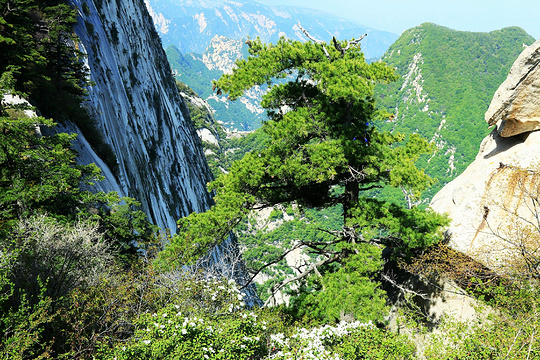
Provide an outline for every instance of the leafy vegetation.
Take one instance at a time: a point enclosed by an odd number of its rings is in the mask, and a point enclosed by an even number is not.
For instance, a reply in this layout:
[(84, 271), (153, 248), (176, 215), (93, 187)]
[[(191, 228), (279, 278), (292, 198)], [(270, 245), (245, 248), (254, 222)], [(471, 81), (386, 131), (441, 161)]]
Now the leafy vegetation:
[[(383, 115), (376, 111), (373, 98), (374, 83), (396, 80), (393, 71), (381, 63), (367, 64), (356, 42), (327, 44), (297, 42), (281, 39), (276, 45), (264, 44), (257, 40), (250, 42), (250, 59), (236, 62), (239, 67), (213, 84), (218, 94), (226, 91), (231, 99), (236, 99), (253, 86), (267, 82), (270, 90), (263, 98), (263, 107), (268, 109), (270, 118), (262, 128), (269, 138), (266, 148), (246, 154), (243, 159), (234, 163), (229, 173), (221, 175), (210, 187), (216, 192), (216, 205), (207, 213), (195, 214), (180, 220), (180, 232), (162, 254), (163, 263), (180, 264), (202, 255), (212, 246), (218, 243), (253, 209), (294, 202), (301, 208), (321, 208), (341, 204), (343, 211), (343, 228), (339, 231), (326, 230), (328, 237), (299, 239), (299, 244), (317, 256), (317, 261), (295, 278), (301, 280), (316, 272), (323, 275), (317, 286), (312, 286), (302, 306), (316, 318), (332, 321), (350, 313), (362, 320), (380, 320), (384, 307), (384, 296), (373, 280), (382, 263), (380, 253), (383, 246), (394, 247), (394, 256), (405, 257), (438, 240), (437, 228), (445, 222), (444, 218), (431, 212), (414, 208), (407, 210), (396, 205), (363, 196), (364, 192), (375, 187), (393, 186), (406, 188), (414, 192), (424, 189), (431, 180), (414, 165), (419, 155), (430, 149), (426, 141), (414, 135), (405, 143), (402, 135), (380, 132), (371, 124)], [(293, 81), (273, 83), (273, 79), (285, 78), (296, 73)], [(335, 300), (351, 305), (337, 310)], [(340, 293), (351, 294), (346, 300), (335, 295)], [(286, 279), (275, 290), (286, 284)]]
[(0, 54), (0, 73), (2, 77), (0, 88), (23, 95), (39, 108), (42, 115), (60, 122), (69, 120), (75, 122), (86, 136), (95, 151), (108, 165), (114, 172), (117, 167), (116, 157), (110, 145), (106, 144), (91, 115), (81, 106), (87, 87), (90, 83), (84, 61), (85, 55), (74, 45), (77, 41), (73, 28), (76, 23), (77, 12), (61, 0), (38, 1), (34, 0), (8, 0), (0, 2)]
[[(370, 187), (400, 186), (415, 195), (431, 182), (415, 165), (419, 155), (430, 149), (422, 138), (388, 134), (376, 127), (379, 112), (375, 111), (372, 80), (385, 81), (394, 79), (391, 69), (380, 63), (366, 64), (358, 47), (340, 51), (350, 43), (316, 44), (282, 40), (277, 45), (251, 44), (252, 59), (241, 63), (238, 71), (215, 84), (234, 98), (255, 83), (266, 82), (295, 68), (296, 80), (274, 84), (264, 101), (272, 115), (262, 132), (231, 141), (217, 152), (234, 165), (212, 185), (217, 193), (214, 210), (182, 220), (182, 234), (169, 240), (147, 221), (136, 200), (90, 191), (100, 175), (96, 165), (77, 166), (70, 144), (76, 136), (68, 134), (43, 135), (55, 122), (41, 117), (29, 117), (27, 107), (2, 103), (0, 121), (0, 357), (5, 359), (52, 358), (100, 359), (210, 358), (217, 359), (408, 359), (413, 358), (450, 359), (538, 358), (538, 272), (530, 255), (512, 262), (516, 271), (500, 276), (437, 242), (443, 218), (415, 207), (408, 209), (368, 196)], [(48, 105), (58, 118), (80, 106), (78, 84), (84, 83), (84, 73), (64, 74), (67, 65), (45, 67), (51, 53), (83, 56), (59, 43), (41, 44), (65, 35), (66, 27), (55, 34), (51, 18), (67, 25), (74, 12), (51, 1), (16, 0), (1, 8), (0, 27), (1, 66), (0, 79), (1, 95), (25, 92), (31, 96), (46, 88), (67, 91)], [(423, 329), (409, 337), (385, 329), (386, 297), (377, 278), (383, 264), (382, 247), (408, 271), (428, 279), (453, 278), (487, 306), (494, 308), (488, 321), (469, 324), (446, 320), (438, 324), (441, 332), (432, 334)], [(189, 269), (185, 263), (201, 254), (236, 224), (245, 239), (248, 267), (257, 268), (280, 259), (284, 251), (299, 245), (311, 249), (309, 261), (321, 264), (306, 274), (294, 292), (290, 306), (248, 310), (236, 281), (217, 277), (197, 261)], [(270, 223), (282, 223), (282, 227), (259, 230), (259, 219), (252, 216), (241, 222), (250, 209), (279, 204), (269, 214)], [(154, 257), (161, 248), (180, 265), (167, 272)], [(529, 252), (537, 241), (538, 226), (520, 232), (531, 235), (516, 242)], [(202, 127), (211, 119), (201, 108), (191, 107), (193, 120)], [(45, 41), (33, 23), (37, 19), (46, 23), (54, 37)], [(291, 270), (278, 261), (268, 274), (286, 275)], [(416, 346), (419, 335), (424, 337), (422, 346)], [(182, 91), (190, 95), (188, 89), (179, 84)], [(33, 46), (21, 47), (22, 40)], [(285, 103), (291, 111), (282, 111)]]
[[(217, 97), (213, 95), (211, 82), (218, 79), (222, 75), (222, 71), (215, 69), (208, 69), (202, 59), (203, 55), (193, 53), (182, 55), (177, 48), (172, 45), (166, 49), (166, 54), (168, 59), (177, 79), (191, 88), (202, 98), (208, 101), (211, 105), (217, 116), (228, 130), (236, 129), (240, 131), (250, 131), (259, 128), (265, 117), (265, 113), (259, 114), (254, 112), (246, 107), (243, 103), (237, 102), (230, 103), (223, 97)], [(246, 50), (244, 56), (248, 55)]]

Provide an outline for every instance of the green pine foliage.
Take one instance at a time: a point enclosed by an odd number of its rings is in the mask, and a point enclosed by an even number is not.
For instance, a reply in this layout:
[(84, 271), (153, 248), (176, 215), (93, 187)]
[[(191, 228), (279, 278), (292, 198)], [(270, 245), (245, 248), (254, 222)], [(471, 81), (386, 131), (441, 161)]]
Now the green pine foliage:
[[(434, 150), (420, 137), (386, 133), (383, 125), (388, 116), (374, 108), (374, 83), (394, 80), (393, 70), (381, 63), (367, 64), (356, 46), (342, 52), (347, 43), (319, 44), (281, 40), (276, 46), (252, 42), (250, 59), (240, 63), (238, 71), (216, 82), (217, 89), (238, 97), (255, 83), (269, 83), (271, 90), (263, 101), (271, 116), (261, 131), (228, 141), (214, 151), (233, 166), (212, 184), (217, 202), (211, 211), (181, 220), (180, 236), (167, 240), (147, 221), (136, 200), (90, 191), (93, 183), (101, 178), (96, 165), (78, 166), (70, 144), (75, 135), (42, 136), (41, 130), (55, 124), (43, 117), (28, 118), (25, 106), (0, 107), (0, 357), (8, 359), (74, 358), (79, 359), (292, 359), (361, 359), (481, 359), (538, 357), (538, 285), (534, 276), (514, 278), (510, 276), (495, 283), (482, 283), (483, 271), (426, 247), (439, 239), (438, 229), (445, 219), (416, 207), (407, 209), (373, 196), (373, 188), (395, 187), (413, 197), (432, 182), (416, 165), (422, 154)], [(50, 102), (45, 108), (60, 119), (78, 110), (84, 86), (83, 74), (77, 64), (82, 55), (65, 44), (70, 41), (75, 12), (58, 1), (0, 0), (0, 93), (42, 94)], [(445, 321), (433, 335), (420, 332), (426, 341), (418, 348), (410, 338), (373, 325), (387, 314), (386, 296), (377, 279), (383, 263), (382, 248), (392, 249), (391, 257), (409, 260), (412, 267), (431, 273), (450, 269), (454, 276), (466, 274), (475, 287), (472, 294), (494, 309), (488, 321), (469, 324)], [(221, 279), (203, 269), (189, 271), (185, 265), (229, 233), (238, 224), (236, 231), (243, 236), (248, 267), (255, 269), (276, 261), (266, 273), (284, 280), (291, 272), (280, 259), (286, 249), (300, 242), (310, 250), (310, 261), (322, 264), (298, 284), (288, 308), (246, 309), (243, 296), (234, 280)], [(282, 223), (282, 227), (257, 231), (250, 210), (271, 205), (269, 223)], [(193, 120), (202, 127), (212, 119), (203, 109), (192, 107)], [(181, 270), (163, 273), (162, 259), (172, 259)], [(169, 244), (159, 261), (152, 261), (164, 243)], [(337, 322), (353, 316), (364, 321)]]
[[(402, 187), (415, 193), (426, 188), (431, 179), (414, 165), (420, 155), (430, 150), (427, 142), (418, 136), (412, 136), (405, 143), (403, 135), (380, 131), (372, 124), (384, 115), (376, 110), (373, 96), (375, 83), (387, 83), (396, 79), (392, 69), (381, 63), (367, 64), (359, 47), (350, 43), (316, 44), (281, 39), (277, 44), (263, 44), (257, 40), (250, 42), (250, 59), (238, 61), (232, 74), (222, 76), (214, 85), (218, 94), (226, 92), (233, 101), (255, 85), (267, 84), (270, 90), (263, 98), (262, 106), (268, 110), (269, 120), (264, 123), (263, 130), (268, 138), (265, 148), (247, 153), (242, 159), (233, 163), (229, 173), (220, 175), (209, 187), (215, 194), (216, 205), (205, 213), (192, 215), (179, 221), (179, 232), (161, 254), (163, 264), (169, 266), (192, 261), (219, 242), (254, 209), (294, 202), (301, 208), (323, 208), (342, 204), (343, 229), (320, 241), (316, 238), (300, 239), (301, 243), (318, 256), (316, 268), (325, 268), (321, 287), (330, 287), (337, 291), (355, 293), (347, 302), (361, 304), (358, 299), (371, 296), (370, 308), (351, 307), (346, 309), (362, 320), (380, 318), (384, 301), (373, 280), (381, 261), (381, 246), (393, 246), (395, 256), (406, 256), (438, 240), (438, 227), (445, 223), (444, 217), (416, 208), (407, 210), (395, 205), (364, 197), (368, 190), (387, 186)], [(322, 318), (336, 320), (340, 314), (333, 312), (330, 298), (325, 295), (331, 292), (328, 288), (317, 297)], [(366, 279), (366, 292), (359, 291), (352, 281), (337, 281), (353, 274), (356, 279)], [(292, 76), (290, 81), (278, 81)]]
[[(87, 87), (91, 84), (88, 71), (84, 63), (85, 54), (79, 50), (78, 41), (73, 29), (77, 21), (77, 11), (60, 0), (10, 0), (0, 2), (0, 55), (0, 76), (5, 80), (0, 82), (0, 89), (2, 93), (22, 94), (31, 101), (32, 105), (37, 106), (43, 116), (54, 119), (59, 122), (70, 120), (77, 124), (96, 152), (107, 164), (113, 172), (117, 169), (116, 157), (110, 145), (105, 143), (103, 136), (96, 127), (95, 121), (87, 111), (81, 107)], [(0, 103), (0, 114), (3, 107)]]
[[(213, 69), (208, 69), (202, 59), (202, 55), (193, 53), (182, 55), (176, 47), (172, 45), (166, 48), (166, 54), (172, 68), (175, 73), (176, 79), (186, 84), (196, 92), (200, 97), (209, 101), (217, 116), (227, 129), (236, 129), (240, 131), (251, 131), (259, 128), (262, 120), (266, 116), (263, 114), (257, 114), (251, 111), (243, 104), (239, 102), (226, 102), (224, 98), (217, 102), (213, 96), (212, 86), (211, 82), (218, 79), (222, 74), (221, 70)], [(246, 51), (245, 57), (249, 56)]]
[[(2, 220), (1, 230), (10, 229), (10, 224), (18, 219), (29, 216), (38, 211), (55, 215), (63, 219), (73, 219), (88, 209), (81, 208), (81, 203), (90, 204), (101, 199), (99, 195), (81, 189), (81, 184), (89, 184), (100, 179), (99, 170), (94, 164), (83, 166), (74, 164), (75, 156), (74, 152), (70, 149), (71, 142), (76, 136), (63, 133), (51, 137), (39, 135), (39, 126), (53, 126), (52, 121), (41, 118), (23, 118), (15, 119), (0, 117), (0, 142), (1, 146), (0, 155), (0, 216)], [(105, 202), (105, 197), (100, 200)]]

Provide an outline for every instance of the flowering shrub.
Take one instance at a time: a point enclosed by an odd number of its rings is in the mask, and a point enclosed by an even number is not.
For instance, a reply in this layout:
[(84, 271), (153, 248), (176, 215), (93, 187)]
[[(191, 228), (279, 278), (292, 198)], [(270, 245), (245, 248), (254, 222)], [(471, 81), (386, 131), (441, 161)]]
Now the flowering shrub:
[(274, 309), (253, 312), (245, 308), (242, 294), (237, 288), (233, 280), (185, 280), (178, 285), (184, 295), (177, 298), (175, 303), (169, 304), (154, 313), (143, 313), (136, 321), (134, 334), (126, 341), (118, 341), (111, 349), (109, 344), (103, 343), (98, 358), (122, 360), (143, 359), (264, 359), (272, 360), (285, 359), (357, 359), (361, 358), (378, 359), (401, 359), (410, 358), (415, 349), (404, 337), (376, 328), (372, 323), (350, 322), (342, 322), (334, 326), (326, 325), (314, 328), (293, 328), (282, 323), (280, 309)]
[(171, 304), (153, 314), (143, 314), (136, 323), (136, 330), (131, 340), (126, 343), (120, 343), (110, 351), (104, 350), (102, 353), (104, 358), (115, 358), (119, 360), (146, 359), (244, 359), (261, 358), (267, 354), (265, 331), (266, 327), (263, 321), (258, 320), (258, 316), (253, 312), (244, 309), (243, 295), (236, 287), (234, 281), (202, 280), (191, 283), (193, 287), (186, 287), (185, 291), (192, 291), (213, 312), (200, 311), (195, 315), (195, 308)]
[(269, 359), (289, 359), (293, 358), (312, 359), (340, 359), (339, 355), (330, 353), (331, 346), (341, 341), (344, 336), (348, 335), (357, 328), (362, 327), (372, 327), (371, 322), (367, 323), (360, 323), (359, 321), (350, 323), (341, 322), (336, 326), (325, 325), (321, 327), (309, 329), (301, 328), (289, 337), (285, 337), (284, 334), (275, 334), (270, 336), (271, 341), (270, 346), (273, 352)]
[(279, 334), (270, 335), (270, 346), (271, 354), (268, 359), (326, 359), (330, 360), (347, 359), (401, 359), (410, 358), (414, 352), (414, 347), (406, 339), (375, 327), (371, 322), (363, 323), (357, 321), (352, 323), (341, 322), (335, 326), (326, 325), (316, 328), (309, 329), (301, 328), (289, 337)]

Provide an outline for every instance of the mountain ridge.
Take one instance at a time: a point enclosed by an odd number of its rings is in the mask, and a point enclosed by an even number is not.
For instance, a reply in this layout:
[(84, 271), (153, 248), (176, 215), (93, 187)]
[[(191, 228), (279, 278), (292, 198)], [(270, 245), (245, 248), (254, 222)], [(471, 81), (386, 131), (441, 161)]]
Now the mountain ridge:
[(383, 128), (406, 133), (418, 133), (431, 141), (435, 148), (433, 153), (420, 161), (431, 175), (439, 179), (439, 183), (425, 195), (429, 198), (440, 188), (464, 170), (466, 166), (474, 160), (478, 146), (488, 132), (483, 118), (492, 97), (499, 85), (505, 78), (512, 64), (523, 49), (523, 44), (532, 44), (535, 39), (520, 28), (514, 27), (505, 28), (487, 33), (459, 31), (431, 23), (424, 23), (419, 26), (406, 30), (387, 51), (381, 60), (396, 68), (397, 73), (402, 77), (396, 82), (378, 89), (379, 105), (390, 112), (394, 113), (394, 117), (383, 124)]
[(349, 39), (368, 33), (369, 35), (363, 43), (364, 51), (367, 58), (379, 58), (398, 36), (393, 33), (377, 30), (357, 24), (352, 21), (338, 17), (334, 15), (311, 9), (285, 6), (269, 6), (249, 1), (241, 2), (226, 0), (211, 3), (201, 0), (183, 0), (179, 1), (165, 0), (144, 0), (146, 4), (163, 41), (164, 47), (175, 45), (183, 53), (193, 52), (198, 53), (204, 52), (215, 35), (222, 35), (234, 40), (245, 39), (249, 36), (255, 37), (259, 36), (264, 42), (276, 42), (281, 35), (292, 39), (306, 41), (300, 30), (292, 28), (299, 22), (315, 36), (325, 41), (330, 41), (332, 36)]

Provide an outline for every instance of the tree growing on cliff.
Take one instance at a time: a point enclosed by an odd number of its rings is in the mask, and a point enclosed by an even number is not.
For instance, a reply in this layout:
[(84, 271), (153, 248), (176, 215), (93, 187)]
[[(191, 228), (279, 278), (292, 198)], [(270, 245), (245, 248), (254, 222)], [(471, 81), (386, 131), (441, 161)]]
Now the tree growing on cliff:
[(263, 131), (270, 137), (264, 150), (247, 153), (243, 159), (234, 163), (229, 173), (221, 176), (209, 186), (215, 193), (215, 205), (206, 213), (192, 215), (179, 221), (179, 233), (163, 253), (162, 258), (179, 264), (203, 255), (210, 247), (219, 243), (250, 211), (283, 203), (295, 202), (299, 207), (316, 208), (342, 205), (344, 226), (341, 231), (327, 231), (326, 240), (301, 239), (297, 246), (309, 249), (318, 259), (297, 276), (274, 286), (275, 291), (290, 281), (306, 279), (310, 274), (317, 274), (318, 292), (311, 292), (309, 301), (322, 317), (332, 319), (339, 318), (340, 309), (334, 306), (337, 300), (343, 306), (340, 312), (353, 313), (364, 320), (380, 317), (383, 306), (382, 292), (372, 280), (381, 265), (381, 250), (385, 247), (393, 248), (396, 256), (406, 256), (415, 250), (438, 241), (438, 226), (444, 223), (443, 217), (415, 207), (409, 210), (366, 196), (369, 190), (389, 186), (401, 187), (417, 193), (430, 184), (432, 179), (414, 165), (419, 156), (430, 149), (429, 143), (415, 134), (407, 139), (401, 134), (378, 131), (376, 123), (390, 115), (376, 110), (373, 96), (375, 84), (388, 83), (396, 79), (393, 69), (380, 62), (367, 64), (359, 45), (360, 40), (323, 42), (313, 39), (305, 32), (311, 41), (303, 43), (282, 38), (275, 44), (263, 44), (259, 39), (248, 41), (250, 58), (238, 61), (232, 74), (223, 75), (214, 85), (214, 91), (228, 93), (231, 100), (235, 100), (255, 85), (268, 84), (269, 90), (262, 100), (262, 107), (268, 110), (269, 118), (263, 125)]

